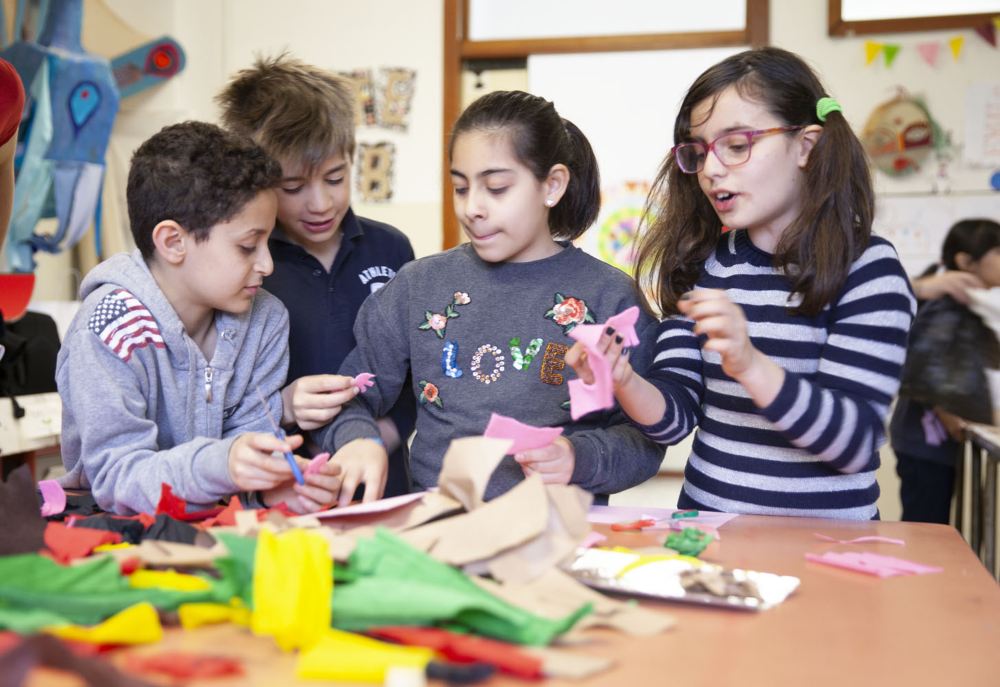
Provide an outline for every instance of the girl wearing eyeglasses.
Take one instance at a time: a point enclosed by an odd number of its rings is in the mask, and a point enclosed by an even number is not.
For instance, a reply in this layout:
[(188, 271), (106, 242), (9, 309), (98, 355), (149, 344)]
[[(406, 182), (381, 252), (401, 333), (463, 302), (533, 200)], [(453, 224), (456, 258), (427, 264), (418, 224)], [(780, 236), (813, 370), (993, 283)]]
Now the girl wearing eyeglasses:
[[(870, 234), (874, 205), (870, 173), (861, 144), (811, 69), (796, 55), (773, 47), (735, 54), (704, 72), (688, 91), (674, 125), (675, 145), (664, 160), (648, 200), (648, 223), (640, 237), (636, 276), (647, 305), (662, 314), (648, 380), (634, 374), (615, 332), (606, 332), (602, 345), (613, 364), (616, 397), (626, 413), (650, 437), (664, 444), (676, 444), (698, 426), (678, 507), (741, 513), (864, 519), (878, 518), (876, 472), (888, 409), (897, 389), (915, 304), (905, 273), (891, 244)], [(584, 352), (575, 346), (565, 357), (585, 382), (593, 380)]]

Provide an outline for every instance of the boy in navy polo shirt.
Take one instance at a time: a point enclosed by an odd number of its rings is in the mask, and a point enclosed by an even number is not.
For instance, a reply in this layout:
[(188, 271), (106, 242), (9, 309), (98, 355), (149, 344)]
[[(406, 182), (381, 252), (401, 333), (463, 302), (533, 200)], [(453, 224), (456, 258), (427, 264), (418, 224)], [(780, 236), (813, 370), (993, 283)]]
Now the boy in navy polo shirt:
[[(251, 137), (281, 163), (283, 178), (278, 191), (277, 225), (269, 241), (275, 271), (264, 280), (264, 287), (284, 303), (290, 314), (290, 363), (287, 386), (281, 391), (284, 404), (283, 424), (309, 430), (326, 425), (357, 392), (350, 377), (333, 374), (354, 346), (353, 324), (363, 299), (386, 284), (402, 265), (415, 257), (407, 236), (392, 226), (356, 216), (350, 207), (351, 163), (355, 146), (353, 89), (347, 79), (281, 54), (275, 58), (259, 58), (251, 68), (240, 71), (217, 97), (226, 127)], [(377, 422), (390, 457), (385, 496), (409, 491), (406, 442), (415, 422), (415, 404), (412, 395), (403, 395), (386, 417)]]

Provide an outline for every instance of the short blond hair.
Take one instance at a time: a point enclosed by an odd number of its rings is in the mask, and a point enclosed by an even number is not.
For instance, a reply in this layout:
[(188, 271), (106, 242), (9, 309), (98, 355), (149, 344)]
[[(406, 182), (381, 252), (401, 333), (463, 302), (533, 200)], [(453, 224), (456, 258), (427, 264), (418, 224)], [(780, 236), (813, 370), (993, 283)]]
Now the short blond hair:
[(229, 130), (252, 138), (272, 156), (281, 160), (301, 162), (311, 169), (338, 152), (348, 159), (353, 156), (355, 147), (354, 114), (354, 89), (348, 79), (282, 53), (274, 57), (258, 57), (251, 68), (240, 70), (215, 99), (222, 109), (222, 121)]

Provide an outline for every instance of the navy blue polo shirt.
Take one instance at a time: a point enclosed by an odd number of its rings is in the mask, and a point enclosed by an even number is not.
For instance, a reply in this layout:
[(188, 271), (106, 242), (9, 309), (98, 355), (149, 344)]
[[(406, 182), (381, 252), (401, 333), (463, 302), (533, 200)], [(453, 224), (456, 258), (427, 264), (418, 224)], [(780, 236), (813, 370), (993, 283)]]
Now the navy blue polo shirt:
[[(346, 356), (355, 346), (353, 327), (359, 308), (367, 296), (385, 285), (402, 265), (414, 259), (413, 249), (407, 237), (399, 230), (387, 224), (356, 216), (349, 208), (341, 223), (342, 241), (331, 269), (328, 273), (319, 261), (289, 239), (276, 227), (269, 240), (269, 247), (274, 263), (274, 271), (264, 280), (263, 287), (279, 298), (289, 311), (290, 327), (289, 339), (290, 363), (287, 382), (309, 375), (336, 373)], [(404, 439), (412, 432), (415, 419), (415, 404), (412, 394), (403, 394), (389, 414)], [(398, 485), (387, 484), (386, 494), (399, 493)], [(390, 473), (394, 471), (398, 455), (390, 456)]]

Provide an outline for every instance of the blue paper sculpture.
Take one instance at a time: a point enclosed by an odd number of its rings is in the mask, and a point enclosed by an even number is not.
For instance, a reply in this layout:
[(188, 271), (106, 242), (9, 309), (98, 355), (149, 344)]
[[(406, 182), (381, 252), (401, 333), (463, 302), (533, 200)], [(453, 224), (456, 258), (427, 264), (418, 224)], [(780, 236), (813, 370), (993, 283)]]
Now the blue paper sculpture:
[[(17, 70), (25, 86), (26, 98), (15, 161), (16, 177), (14, 204), (6, 252), (12, 272), (33, 272), (35, 265), (33, 256), (37, 249), (56, 253), (77, 243), (99, 211), (105, 154), (120, 98), (137, 92), (178, 73), (184, 66), (183, 50), (171, 39), (162, 37), (111, 61), (84, 51), (80, 40), (82, 21), (82, 0), (50, 0), (37, 42), (18, 41), (0, 52)], [(39, 218), (57, 217), (56, 233), (42, 235), (35, 232)]]

